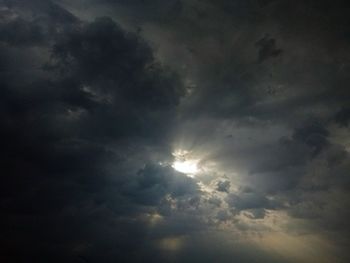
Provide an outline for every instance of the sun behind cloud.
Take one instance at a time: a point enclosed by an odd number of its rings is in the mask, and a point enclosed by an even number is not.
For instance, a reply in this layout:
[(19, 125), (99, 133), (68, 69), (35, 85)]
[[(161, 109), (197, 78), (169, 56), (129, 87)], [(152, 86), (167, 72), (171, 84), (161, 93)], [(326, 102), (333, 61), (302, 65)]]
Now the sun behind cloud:
[(173, 157), (174, 155), (175, 159), (171, 166), (172, 166), (172, 168), (179, 172), (183, 173), (190, 177), (194, 177), (200, 170), (198, 166), (199, 160), (195, 159), (191, 159), (190, 152), (185, 150), (177, 150), (173, 152)]
[(178, 171), (192, 177), (197, 173), (198, 173), (199, 170), (197, 165), (198, 161), (194, 160), (189, 160), (185, 161), (175, 161), (172, 165), (173, 168)]

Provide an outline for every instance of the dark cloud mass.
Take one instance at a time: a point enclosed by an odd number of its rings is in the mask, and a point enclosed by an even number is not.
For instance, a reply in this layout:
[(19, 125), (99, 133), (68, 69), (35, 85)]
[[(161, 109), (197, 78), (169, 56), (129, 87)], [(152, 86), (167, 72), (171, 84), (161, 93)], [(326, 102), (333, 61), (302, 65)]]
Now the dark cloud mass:
[(2, 167), (0, 190), (0, 262), (10, 262), (256, 262), (349, 263), (350, 228), (349, 224), (350, 212), (350, 112), (349, 72), (350, 68), (350, 23), (348, 1), (200, 0), (143, 1), (97, 0), (0, 0), (0, 155)]

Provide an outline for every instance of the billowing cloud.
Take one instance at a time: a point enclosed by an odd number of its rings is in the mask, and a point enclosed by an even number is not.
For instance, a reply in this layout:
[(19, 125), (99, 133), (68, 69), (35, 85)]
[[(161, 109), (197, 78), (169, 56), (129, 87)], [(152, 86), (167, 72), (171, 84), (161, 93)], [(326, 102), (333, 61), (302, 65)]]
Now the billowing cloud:
[[(285, 262), (348, 262), (350, 186), (349, 91), (349, 19), (345, 1), (268, 1), (219, 0), (129, 1), (118, 0), (88, 1), (0, 0), (0, 129), (2, 172), (0, 200), (1, 215), (0, 260), (7, 262)], [(175, 171), (174, 161), (183, 166), (193, 165), (190, 173)]]

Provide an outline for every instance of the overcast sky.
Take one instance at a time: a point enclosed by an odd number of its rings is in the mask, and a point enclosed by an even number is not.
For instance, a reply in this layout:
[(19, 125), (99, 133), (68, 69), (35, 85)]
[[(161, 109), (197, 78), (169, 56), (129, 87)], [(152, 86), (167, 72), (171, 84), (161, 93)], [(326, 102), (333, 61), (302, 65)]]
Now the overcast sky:
[(350, 263), (350, 12), (348, 1), (333, 0), (62, 0), (0, 0), (0, 156), (1, 160), (0, 207), (0, 262), (105, 263), (125, 262), (204, 263)]

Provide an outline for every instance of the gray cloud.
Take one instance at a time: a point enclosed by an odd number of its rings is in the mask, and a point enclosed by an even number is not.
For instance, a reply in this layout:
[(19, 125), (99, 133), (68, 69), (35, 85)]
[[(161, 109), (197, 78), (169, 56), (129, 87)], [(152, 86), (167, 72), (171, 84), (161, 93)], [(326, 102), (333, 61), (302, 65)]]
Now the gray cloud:
[(230, 185), (230, 181), (226, 181), (228, 180), (224, 181), (219, 181), (217, 184), (217, 190), (221, 192), (229, 192)]
[(282, 53), (282, 49), (277, 48), (276, 45), (276, 40), (272, 38), (268, 38), (270, 37), (267, 35), (266, 36), (255, 43), (255, 44), (259, 49), (259, 56), (258, 58), (259, 62), (262, 62), (270, 57), (276, 57), (281, 55)]
[[(0, 243), (5, 252), (0, 255), (4, 262), (214, 262), (348, 262), (349, 172), (350, 167), (348, 126), (349, 76), (349, 19), (345, 1), (296, 2), (267, 0), (236, 1), (157, 1), (86, 1), (2, 0), (0, 4), (0, 133), (3, 182), (0, 187), (0, 205), (2, 218)], [(171, 168), (174, 150), (188, 150), (190, 158), (198, 160), (198, 173), (192, 178)]]

